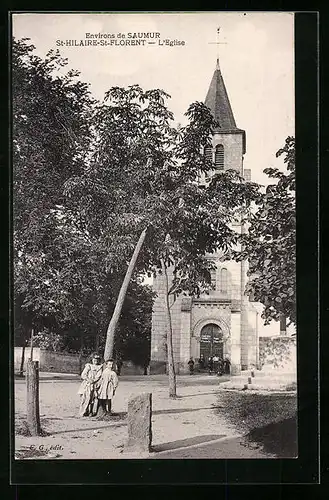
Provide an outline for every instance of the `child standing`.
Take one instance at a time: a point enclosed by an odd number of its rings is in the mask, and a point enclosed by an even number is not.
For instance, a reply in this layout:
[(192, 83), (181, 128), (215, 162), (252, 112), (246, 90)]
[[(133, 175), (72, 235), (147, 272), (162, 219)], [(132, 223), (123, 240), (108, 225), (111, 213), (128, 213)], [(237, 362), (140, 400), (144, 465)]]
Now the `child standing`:
[(98, 405), (97, 396), (97, 385), (101, 377), (102, 371), (101, 359), (98, 354), (94, 354), (91, 359), (91, 363), (86, 363), (85, 367), (81, 375), (82, 380), (83, 380), (78, 391), (81, 399), (80, 404), (79, 415), (84, 417), (89, 416), (96, 416), (97, 412)]
[(99, 404), (101, 409), (104, 414), (111, 413), (112, 401), (113, 397), (115, 394), (118, 384), (118, 379), (117, 375), (113, 369), (113, 359), (109, 359), (104, 365), (103, 371), (100, 379), (97, 392), (98, 394)]

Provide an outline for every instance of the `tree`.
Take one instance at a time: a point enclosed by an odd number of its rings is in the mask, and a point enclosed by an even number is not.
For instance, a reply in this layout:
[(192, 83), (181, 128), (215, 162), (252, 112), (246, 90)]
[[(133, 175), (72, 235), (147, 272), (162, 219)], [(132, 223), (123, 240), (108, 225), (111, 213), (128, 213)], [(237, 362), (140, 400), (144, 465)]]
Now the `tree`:
[[(172, 125), (173, 114), (166, 107), (167, 93), (158, 89), (143, 91), (137, 84), (126, 89), (115, 87), (107, 92), (103, 103), (96, 103), (90, 96), (86, 85), (76, 79), (77, 73), (70, 71), (63, 76), (63, 67), (68, 63), (52, 50), (44, 61), (33, 55), (33, 47), (22, 41), (13, 44), (14, 173), (14, 230), (15, 304), (18, 323), (42, 330), (81, 333), (81, 339), (89, 330), (104, 331), (106, 320), (115, 312), (109, 333), (107, 357), (112, 354), (116, 324), (120, 332), (121, 314), (125, 293), (132, 293), (127, 285), (135, 282), (139, 288), (138, 276), (148, 273), (154, 275), (172, 270), (174, 279), (168, 283), (167, 298), (170, 396), (175, 396), (176, 390), (173, 354), (171, 348), (170, 307), (180, 293), (195, 295), (209, 288), (212, 263), (208, 255), (221, 248), (225, 252), (237, 242), (237, 235), (229, 226), (255, 195), (257, 189), (250, 183), (244, 183), (235, 172), (227, 171), (215, 176), (207, 186), (201, 187), (196, 181), (199, 172), (209, 172), (214, 166), (203, 153), (205, 147), (210, 143), (214, 122), (210, 112), (202, 103), (193, 103), (188, 110), (189, 124), (178, 131)], [(137, 241), (145, 235), (135, 268), (130, 268), (116, 307), (115, 301)]]
[(265, 306), (262, 315), (267, 325), (271, 321), (286, 317), (291, 323), (296, 324), (296, 290), (295, 269), (296, 265), (295, 206), (295, 141), (293, 137), (288, 137), (283, 148), (276, 153), (277, 158), (283, 155), (286, 166), (286, 172), (282, 172), (277, 168), (267, 168), (263, 171), (272, 179), (276, 179), (276, 183), (267, 186), (265, 192), (259, 198), (257, 202), (257, 211), (250, 216), (248, 234), (243, 237), (244, 250), (238, 258), (249, 259), (249, 279), (246, 289), (246, 293), (252, 296), (255, 301), (260, 302)]
[[(199, 171), (209, 172), (214, 166), (203, 154), (204, 148), (210, 143), (214, 121), (209, 109), (201, 103), (192, 103), (187, 112), (190, 124), (178, 132), (171, 125), (172, 115), (165, 105), (168, 95), (160, 90), (143, 91), (137, 84), (126, 89), (114, 87), (106, 94), (105, 102), (98, 107), (93, 118), (95, 139), (90, 165), (81, 176), (75, 176), (67, 182), (67, 193), (77, 212), (85, 221), (88, 232), (98, 238), (98, 243), (107, 255), (106, 263), (113, 273), (124, 265), (126, 270), (133, 253), (138, 258), (134, 273), (156, 275), (161, 272), (165, 276), (169, 268), (173, 269), (174, 280), (168, 284), (167, 303), (167, 335), (169, 382), (169, 396), (176, 397), (176, 387), (173, 354), (171, 347), (172, 336), (170, 304), (181, 293), (196, 295), (209, 287), (212, 264), (207, 255), (221, 249), (225, 251), (237, 242), (237, 234), (229, 227), (233, 219), (239, 216), (239, 208), (255, 196), (257, 190), (253, 184), (244, 182), (235, 171), (226, 171), (215, 176), (207, 187), (200, 186), (196, 181)], [(145, 233), (145, 240), (138, 257), (135, 246), (137, 242)], [(112, 346), (115, 327), (108, 330), (108, 345)], [(105, 357), (112, 355), (110, 349), (105, 352)], [(120, 308), (124, 296), (120, 296)]]
[[(78, 237), (73, 228), (73, 221), (68, 211), (64, 207), (63, 187), (66, 180), (79, 171), (85, 163), (90, 141), (88, 119), (93, 101), (90, 97), (87, 85), (77, 79), (78, 73), (71, 70), (63, 75), (63, 68), (67, 63), (58, 52), (50, 51), (44, 60), (34, 55), (34, 45), (27, 45), (27, 38), (19, 41), (14, 39), (12, 47), (13, 162), (13, 206), (15, 323), (15, 327), (24, 331), (23, 337), (27, 337), (26, 330), (53, 327), (66, 318), (68, 311), (62, 316), (54, 305), (64, 301), (66, 291), (61, 286), (63, 262), (67, 263), (68, 254), (73, 252)], [(80, 250), (84, 242), (80, 234)], [(65, 224), (65, 220), (69, 220), (69, 231)]]
[[(25, 348), (33, 327), (37, 335), (35, 341), (42, 345), (53, 345), (53, 339), (60, 334), (62, 347), (77, 349), (76, 337), (88, 348), (98, 343), (83, 340), (94, 340), (104, 330), (109, 316), (113, 311), (117, 292), (123, 278), (122, 263), (119, 255), (116, 270), (108, 267), (108, 254), (99, 243), (98, 236), (87, 230), (82, 214), (71, 209), (70, 198), (65, 196), (65, 182), (74, 175), (80, 175), (88, 168), (92, 145), (92, 118), (96, 102), (89, 94), (88, 85), (78, 80), (78, 72), (71, 70), (66, 72), (67, 60), (63, 59), (58, 52), (50, 51), (43, 60), (34, 55), (34, 47), (25, 40), (13, 40), (12, 60), (13, 140), (14, 295), (15, 317), (15, 341)], [(135, 319), (126, 311), (133, 323)]]

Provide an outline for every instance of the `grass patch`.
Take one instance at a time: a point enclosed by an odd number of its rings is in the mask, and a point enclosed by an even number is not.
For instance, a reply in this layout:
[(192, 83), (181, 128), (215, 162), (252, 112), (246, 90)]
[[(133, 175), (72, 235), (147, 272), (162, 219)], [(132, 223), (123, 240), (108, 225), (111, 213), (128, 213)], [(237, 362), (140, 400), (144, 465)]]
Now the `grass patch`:
[(230, 424), (246, 436), (249, 443), (255, 443), (262, 446), (263, 450), (281, 457), (295, 457), (297, 454), (297, 398), (296, 394), (278, 393), (258, 394), (245, 391), (239, 392), (220, 392), (219, 397), (220, 406), (217, 410), (220, 415)]

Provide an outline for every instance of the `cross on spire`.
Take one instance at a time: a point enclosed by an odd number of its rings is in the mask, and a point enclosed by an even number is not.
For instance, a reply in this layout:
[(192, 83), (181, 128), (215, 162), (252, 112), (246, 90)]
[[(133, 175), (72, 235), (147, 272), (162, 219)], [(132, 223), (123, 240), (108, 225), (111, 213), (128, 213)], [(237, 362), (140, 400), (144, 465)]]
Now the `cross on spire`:
[(219, 27), (217, 28), (216, 37), (216, 42), (209, 42), (209, 44), (213, 44), (217, 45), (217, 69), (219, 69), (219, 45), (224, 44), (228, 44), (225, 42), (221, 42), (219, 41), (220, 31), (221, 28)]

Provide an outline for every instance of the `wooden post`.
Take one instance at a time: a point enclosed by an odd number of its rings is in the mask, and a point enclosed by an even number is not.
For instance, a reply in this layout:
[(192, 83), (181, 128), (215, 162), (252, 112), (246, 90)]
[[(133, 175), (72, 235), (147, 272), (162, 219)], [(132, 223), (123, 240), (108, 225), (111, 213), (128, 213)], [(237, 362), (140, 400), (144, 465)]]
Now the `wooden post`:
[(25, 347), (25, 342), (24, 340), (24, 344), (22, 348), (22, 352), (20, 368), (19, 376), (22, 377), (24, 376), (24, 367), (25, 355), (25, 351), (26, 345)]
[(259, 370), (261, 369), (260, 365), (259, 356), (259, 314), (257, 310), (256, 312), (256, 369)]
[(28, 358), (26, 368), (27, 397), (27, 425), (31, 436), (36, 436), (41, 434), (40, 416), (39, 407), (39, 365), (38, 361), (33, 361)]

